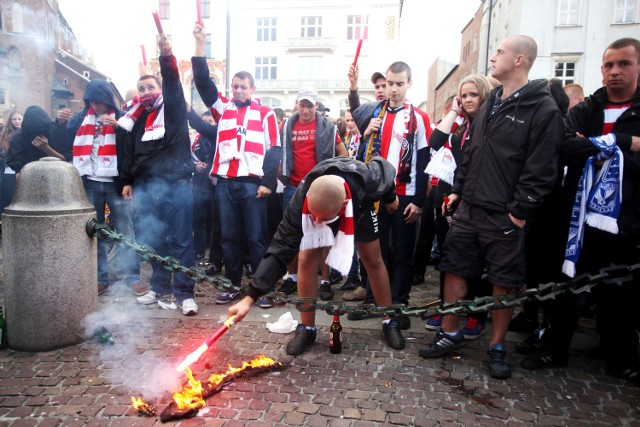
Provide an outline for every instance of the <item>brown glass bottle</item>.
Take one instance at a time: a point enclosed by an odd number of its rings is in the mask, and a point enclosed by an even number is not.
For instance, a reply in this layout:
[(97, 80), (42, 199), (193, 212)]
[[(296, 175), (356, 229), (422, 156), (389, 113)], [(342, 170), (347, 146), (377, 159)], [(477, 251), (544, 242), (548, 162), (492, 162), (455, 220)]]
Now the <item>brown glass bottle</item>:
[(333, 322), (330, 328), (330, 352), (334, 354), (339, 354), (342, 350), (342, 327), (340, 323), (339, 315), (334, 315)]

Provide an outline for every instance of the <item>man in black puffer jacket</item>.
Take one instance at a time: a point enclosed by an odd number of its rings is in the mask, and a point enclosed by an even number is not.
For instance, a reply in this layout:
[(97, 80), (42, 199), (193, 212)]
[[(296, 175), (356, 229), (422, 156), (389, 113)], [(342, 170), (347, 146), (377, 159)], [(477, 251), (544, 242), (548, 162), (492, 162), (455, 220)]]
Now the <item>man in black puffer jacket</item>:
[[(525, 225), (552, 189), (557, 177), (558, 147), (563, 135), (562, 115), (550, 94), (546, 80), (528, 81), (528, 75), (537, 55), (537, 44), (529, 36), (511, 36), (504, 40), (491, 60), (492, 75), (503, 84), (494, 89), (479, 111), (471, 129), (471, 138), (462, 165), (458, 168), (449, 204), (442, 207), (449, 210), (454, 203), (460, 202), (444, 245), (440, 270), (446, 272), (444, 295), (446, 304), (466, 297), (468, 277), (479, 277), (485, 268), (495, 295), (504, 295), (519, 289), (524, 285), (526, 267), (524, 247)], [(495, 378), (508, 378), (511, 374), (503, 344), (513, 308), (492, 311), (493, 326), (489, 350), (489, 375)], [(436, 335), (432, 344), (418, 353), (423, 357), (439, 357), (464, 345), (464, 337), (458, 329), (458, 316), (443, 316), (442, 328)]]

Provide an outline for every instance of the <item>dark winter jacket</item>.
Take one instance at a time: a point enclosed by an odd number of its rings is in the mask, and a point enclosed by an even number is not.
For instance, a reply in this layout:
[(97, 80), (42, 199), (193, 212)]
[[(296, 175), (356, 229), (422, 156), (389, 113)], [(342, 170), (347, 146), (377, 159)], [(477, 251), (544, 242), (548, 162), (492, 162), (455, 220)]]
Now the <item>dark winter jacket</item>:
[[(336, 126), (332, 124), (320, 113), (316, 112), (316, 131), (315, 135), (316, 161), (318, 162), (335, 157), (336, 136), (337, 132)], [(283, 148), (282, 165), (282, 181), (287, 184), (292, 172), (293, 166), (292, 130), (295, 123), (300, 118), (297, 112), (283, 124), (281, 132), (281, 143)]]
[[(593, 136), (601, 136), (604, 119), (604, 106), (608, 103), (606, 88), (599, 89), (592, 95), (577, 105), (569, 112), (565, 125), (565, 136), (560, 149), (561, 161), (568, 167), (563, 189), (567, 203), (572, 202), (577, 190), (579, 179), (586, 160), (600, 151), (587, 138)], [(618, 119), (615, 123), (613, 132), (616, 136), (616, 144), (622, 150), (624, 159), (623, 167), (622, 200), (618, 222), (620, 233), (624, 235), (640, 235), (640, 153), (630, 151), (633, 136), (640, 136), (640, 88), (639, 86), (632, 104)], [(576, 131), (585, 136), (586, 138), (577, 137)]]
[(72, 157), (72, 145), (67, 142), (63, 137), (56, 138), (52, 120), (44, 110), (37, 106), (27, 107), (22, 124), (21, 129), (12, 137), (7, 155), (7, 165), (12, 168), (18, 174), (27, 163), (38, 160), (46, 155), (43, 151), (33, 145), (32, 142), (36, 136), (42, 136), (47, 138), (51, 148), (63, 155), (68, 162)]
[(175, 56), (160, 56), (159, 60), (162, 77), (162, 90), (164, 106), (164, 115), (165, 135), (161, 140), (142, 141), (145, 125), (149, 112), (144, 111), (131, 130), (125, 137), (125, 153), (122, 164), (121, 177), (123, 185), (131, 185), (137, 180), (159, 179), (168, 183), (173, 183), (183, 180), (190, 180), (193, 168), (190, 149), (190, 143), (186, 113), (186, 103), (180, 80), (179, 73)]
[(207, 163), (207, 168), (200, 172), (193, 168), (193, 183), (194, 187), (203, 187), (207, 188), (210, 184), (209, 172), (211, 169), (216, 146), (217, 136), (217, 125), (212, 125), (201, 118), (195, 111), (192, 110), (187, 113), (187, 118), (189, 122), (189, 126), (198, 132), (200, 137), (197, 141), (194, 154), (201, 162)]
[(255, 299), (272, 289), (275, 284), (283, 275), (287, 266), (298, 252), (303, 235), (302, 226), (302, 209), (305, 198), (311, 184), (316, 178), (325, 175), (335, 175), (340, 176), (346, 180), (350, 188), (354, 210), (354, 220), (358, 222), (366, 210), (371, 208), (374, 202), (392, 203), (395, 199), (395, 168), (388, 162), (380, 157), (375, 157), (367, 164), (345, 157), (338, 157), (321, 162), (312, 169), (298, 188), (291, 201), (265, 255), (259, 265), (250, 285), (246, 293)]
[(546, 80), (540, 79), (529, 82), (518, 96), (508, 100), (492, 115), (490, 113), (498, 95), (502, 93), (502, 86), (496, 87), (481, 107), (470, 130), (471, 140), (465, 150), (463, 163), (458, 167), (452, 192), (461, 195), (465, 202), (498, 212), (509, 213), (520, 219), (529, 219), (543, 202), (544, 198), (552, 189), (557, 177), (558, 151), (563, 132), (563, 122), (562, 115), (550, 94)]

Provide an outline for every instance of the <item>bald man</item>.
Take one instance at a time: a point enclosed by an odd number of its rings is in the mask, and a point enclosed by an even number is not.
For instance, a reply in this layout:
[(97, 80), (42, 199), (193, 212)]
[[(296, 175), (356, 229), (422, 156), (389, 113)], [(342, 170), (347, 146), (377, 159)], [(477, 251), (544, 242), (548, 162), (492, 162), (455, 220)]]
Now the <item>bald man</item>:
[[(388, 272), (382, 259), (378, 237), (378, 223), (374, 202), (381, 201), (380, 208), (392, 213), (398, 208), (398, 200), (395, 193), (395, 169), (390, 163), (379, 157), (375, 157), (367, 164), (345, 157), (340, 157), (320, 162), (309, 172), (296, 191), (272, 241), (255, 274), (244, 298), (228, 310), (228, 316), (236, 315), (235, 322), (242, 320), (256, 300), (270, 290), (284, 273), (287, 265), (299, 251), (298, 284), (298, 296), (317, 298), (317, 270), (322, 261), (346, 275), (350, 267), (354, 240), (361, 259), (367, 270), (373, 293), (379, 306), (389, 306), (392, 302)], [(316, 341), (315, 312), (301, 312), (301, 324), (297, 327), (295, 336), (288, 344), (286, 350), (289, 355), (300, 355)], [(400, 331), (397, 320), (383, 316), (382, 329), (387, 345), (395, 349), (404, 349), (405, 341)], [(331, 247), (326, 260), (322, 259), (322, 247)]]
[[(491, 61), (491, 75), (502, 83), (493, 90), (478, 112), (470, 133), (472, 138), (466, 149), (464, 161), (456, 171), (456, 178), (448, 204), (443, 206), (443, 213), (459, 203), (444, 245), (440, 268), (445, 274), (444, 299), (447, 304), (466, 298), (468, 277), (480, 277), (486, 267), (488, 279), (493, 286), (493, 295), (504, 295), (523, 288), (526, 264), (524, 248), (526, 223), (553, 188), (557, 176), (558, 150), (563, 134), (563, 119), (544, 79), (529, 81), (528, 75), (537, 55), (537, 44), (531, 37), (517, 35), (508, 37), (501, 43)], [(492, 311), (492, 334), (488, 351), (490, 377), (505, 379), (511, 375), (503, 343), (513, 308)], [(430, 345), (418, 352), (422, 357), (433, 358), (445, 355), (465, 344), (464, 337), (458, 326), (458, 315), (443, 316), (442, 326)]]

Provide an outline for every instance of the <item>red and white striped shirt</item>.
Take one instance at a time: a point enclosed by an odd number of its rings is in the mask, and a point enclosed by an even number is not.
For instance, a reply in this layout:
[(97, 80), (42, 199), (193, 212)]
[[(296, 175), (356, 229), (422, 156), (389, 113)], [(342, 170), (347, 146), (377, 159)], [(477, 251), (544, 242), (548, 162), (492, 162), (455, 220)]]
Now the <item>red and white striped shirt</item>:
[(627, 109), (631, 107), (632, 102), (628, 102), (624, 103), (609, 103), (605, 105), (604, 110), (604, 120), (603, 124), (602, 135), (605, 135), (613, 132), (615, 124), (618, 119)]

